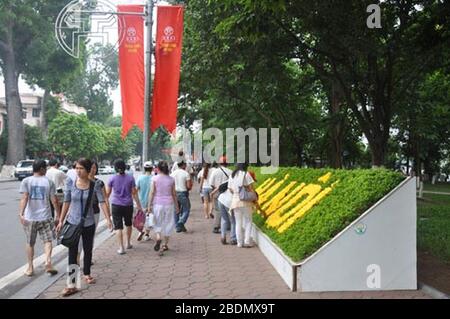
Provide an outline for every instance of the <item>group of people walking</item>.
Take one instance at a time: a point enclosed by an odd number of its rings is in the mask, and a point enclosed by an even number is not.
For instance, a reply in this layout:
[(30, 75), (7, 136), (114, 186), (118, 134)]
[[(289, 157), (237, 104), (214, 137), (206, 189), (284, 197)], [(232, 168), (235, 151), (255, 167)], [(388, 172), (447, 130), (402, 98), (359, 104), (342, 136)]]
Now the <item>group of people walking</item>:
[[(122, 255), (133, 248), (132, 235), (134, 208), (155, 220), (151, 225), (156, 237), (153, 249), (162, 257), (169, 248), (169, 240), (174, 232), (187, 232), (186, 224), (189, 218), (191, 208), (190, 193), (193, 187), (192, 169), (182, 157), (180, 152), (180, 158), (170, 170), (167, 162), (161, 160), (155, 169), (151, 163), (144, 163), (144, 173), (137, 180), (128, 173), (124, 160), (117, 160), (114, 165), (117, 174), (111, 177), (106, 184), (97, 178), (98, 166), (96, 162), (83, 158), (75, 162), (73, 170), (66, 175), (58, 169), (58, 163), (54, 160), (49, 162), (49, 170), (46, 161), (36, 160), (33, 165), (33, 176), (23, 180), (19, 189), (23, 195), (20, 203), (19, 216), (26, 234), (28, 265), (25, 275), (30, 276), (34, 274), (33, 260), (36, 238), (38, 233), (44, 243), (46, 259), (45, 271), (51, 275), (58, 273), (51, 264), (52, 242), (67, 226), (76, 225), (81, 228), (81, 234), (78, 242), (68, 247), (68, 269), (80, 266), (80, 251), (84, 252), (83, 265), (83, 279), (88, 284), (95, 284), (95, 278), (91, 275), (92, 257), (96, 228), (99, 222), (100, 211), (102, 211), (108, 228), (116, 231), (118, 248), (117, 254)], [(239, 195), (242, 186), (253, 193), (254, 176), (247, 172), (246, 164), (237, 164), (236, 170), (230, 171), (224, 155), (216, 166), (205, 164), (199, 175), (200, 191), (204, 206), (205, 218), (214, 218), (214, 233), (221, 233), (221, 244), (227, 244), (227, 233), (230, 237), (230, 244), (240, 247), (252, 247), (251, 238), (251, 226), (252, 202), (242, 200)], [(68, 272), (69, 278), (67, 286), (62, 293), (64, 297), (78, 292), (76, 278)], [(150, 227), (144, 227), (137, 237), (137, 241), (150, 240)], [(218, 213), (216, 217), (213, 213), (214, 207)]]

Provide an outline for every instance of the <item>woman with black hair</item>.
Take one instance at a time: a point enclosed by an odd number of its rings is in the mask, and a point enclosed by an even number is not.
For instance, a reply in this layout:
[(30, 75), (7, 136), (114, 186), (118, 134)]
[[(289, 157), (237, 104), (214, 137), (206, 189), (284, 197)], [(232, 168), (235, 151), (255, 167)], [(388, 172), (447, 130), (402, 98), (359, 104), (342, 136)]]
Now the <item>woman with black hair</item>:
[[(169, 249), (168, 246), (169, 238), (173, 233), (175, 229), (175, 213), (179, 214), (179, 209), (175, 185), (175, 181), (173, 177), (169, 176), (169, 168), (167, 162), (163, 161), (158, 163), (158, 170), (159, 174), (152, 179), (152, 191), (149, 198), (148, 205), (148, 211), (153, 211), (155, 218), (155, 222), (154, 229), (157, 239), (154, 250), (159, 252), (159, 255), (162, 256), (164, 252)], [(164, 244), (161, 248), (162, 237), (164, 237)]]
[(238, 163), (235, 170), (234, 170), (228, 183), (229, 190), (233, 195), (230, 209), (234, 210), (234, 214), (236, 221), (236, 230), (237, 246), (241, 248), (248, 248), (252, 247), (251, 239), (252, 223), (252, 214), (254, 203), (247, 201), (242, 201), (239, 196), (239, 189), (242, 187), (246, 187), (250, 191), (254, 191), (253, 186), (254, 180), (247, 171), (249, 165), (245, 163)]
[[(67, 222), (73, 225), (80, 224), (82, 217), (87, 208), (87, 214), (83, 226), (81, 237), (83, 242), (84, 258), (83, 266), (84, 278), (87, 284), (91, 284), (95, 283), (95, 279), (91, 275), (91, 266), (93, 246), (93, 242), (95, 234), (95, 221), (92, 197), (97, 196), (99, 202), (102, 207), (103, 212), (109, 212), (108, 208), (106, 205), (104, 196), (99, 185), (89, 179), (89, 173), (92, 167), (92, 162), (88, 159), (78, 159), (76, 166), (77, 177), (75, 181), (69, 179), (67, 182), (64, 197), (64, 203), (60, 219), (56, 231), (60, 232), (65, 222), (65, 218), (67, 215)], [(77, 260), (78, 250), (78, 242), (69, 248), (69, 267), (68, 276), (74, 267), (79, 267)], [(62, 292), (62, 296), (68, 296), (78, 292), (74, 281), (77, 276), (71, 276), (68, 285)], [(93, 192), (89, 204), (88, 201), (90, 192)], [(113, 227), (109, 221), (108, 226)]]
[(136, 203), (137, 209), (142, 211), (142, 208), (139, 200), (134, 177), (126, 174), (126, 163), (120, 159), (115, 162), (114, 166), (117, 174), (109, 179), (106, 194), (108, 199), (112, 193), (113, 196), (111, 200), (112, 208), (112, 213), (114, 228), (117, 232), (117, 236), (119, 247), (118, 254), (122, 256), (125, 252), (123, 241), (123, 224), (125, 224), (127, 231), (127, 249), (131, 249), (133, 247), (131, 243), (133, 210), (133, 198)]

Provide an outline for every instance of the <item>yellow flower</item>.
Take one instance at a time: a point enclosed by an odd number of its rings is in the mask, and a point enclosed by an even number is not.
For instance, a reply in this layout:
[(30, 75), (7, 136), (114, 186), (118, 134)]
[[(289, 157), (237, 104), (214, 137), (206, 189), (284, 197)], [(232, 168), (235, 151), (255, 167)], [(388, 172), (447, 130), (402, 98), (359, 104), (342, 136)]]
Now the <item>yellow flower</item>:
[[(294, 213), (299, 209), (300, 209), (304, 206), (310, 201), (322, 190), (320, 185), (313, 184), (309, 184), (304, 188), (294, 197), (286, 204), (275, 213), (270, 216), (266, 221), (266, 224), (270, 227), (278, 227), (284, 222)], [(307, 195), (306, 199), (305, 199), (298, 204), (286, 214), (282, 215), (289, 207), (296, 203), (302, 196)]]
[(296, 183), (295, 181), (290, 183), (270, 200), (265, 203), (262, 207), (263, 210), (265, 210), (270, 206), (279, 203), (279, 201), (283, 199), (291, 189), (297, 182)]
[(280, 233), (282, 233), (285, 231), (293, 224), (299, 219), (303, 217), (313, 206), (320, 202), (323, 198), (324, 197), (332, 191), (332, 187), (327, 187), (314, 198), (309, 201), (302, 207), (293, 209), (293, 213), (291, 210), (288, 214), (285, 215), (290, 215), (290, 216), (286, 222), (280, 227), (276, 230)]
[(268, 200), (269, 197), (277, 191), (288, 178), (290, 174), (286, 174), (286, 175), (282, 181), (280, 181), (266, 190), (263, 194), (259, 194), (259, 198), (258, 203), (261, 205)]
[(318, 179), (319, 182), (326, 183), (328, 181), (332, 174), (331, 172), (328, 173), (319, 178)]
[(277, 209), (281, 207), (289, 201), (296, 195), (300, 192), (300, 190), (307, 184), (303, 183), (298, 186), (285, 197), (281, 200), (277, 202), (272, 204), (265, 212), (266, 212), (266, 216), (268, 216), (275, 212)]
[(269, 178), (265, 180), (261, 185), (257, 187), (255, 191), (259, 193), (264, 189), (267, 184), (273, 180), (273, 178)]

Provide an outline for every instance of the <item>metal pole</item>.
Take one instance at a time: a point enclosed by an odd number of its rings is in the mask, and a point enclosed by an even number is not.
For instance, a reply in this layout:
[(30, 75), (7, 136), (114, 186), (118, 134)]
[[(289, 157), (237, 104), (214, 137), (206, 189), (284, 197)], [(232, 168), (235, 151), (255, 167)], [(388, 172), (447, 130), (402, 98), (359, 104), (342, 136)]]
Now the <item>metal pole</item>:
[(143, 143), (142, 166), (148, 159), (148, 155), (150, 135), (150, 127), (151, 95), (152, 80), (151, 77), (152, 62), (153, 40), (152, 33), (154, 0), (148, 0), (147, 5), (147, 13), (146, 26), (147, 34), (146, 55), (146, 59), (147, 63), (146, 68), (145, 91), (144, 112), (144, 124)]

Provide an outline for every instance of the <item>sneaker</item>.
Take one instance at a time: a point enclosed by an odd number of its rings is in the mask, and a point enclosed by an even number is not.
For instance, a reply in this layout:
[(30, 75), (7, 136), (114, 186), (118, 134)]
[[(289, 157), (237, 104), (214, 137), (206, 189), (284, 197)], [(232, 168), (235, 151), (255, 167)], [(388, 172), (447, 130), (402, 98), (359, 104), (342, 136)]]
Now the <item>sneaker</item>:
[(244, 247), (243, 246), (242, 244), (238, 243), (237, 242), (237, 247), (240, 248)]
[(178, 233), (182, 232), (182, 229), (181, 228), (177, 228), (176, 231)]
[(126, 254), (125, 250), (123, 248), (119, 248), (121, 249), (117, 250), (117, 254), (122, 255)]
[(182, 225), (181, 230), (183, 232), (187, 232), (187, 230), (184, 225)]
[(146, 234), (144, 240), (145, 241), (150, 241), (151, 239), (150, 235)]
[(214, 227), (213, 232), (213, 233), (217, 234), (220, 233), (220, 228), (216, 227)]

